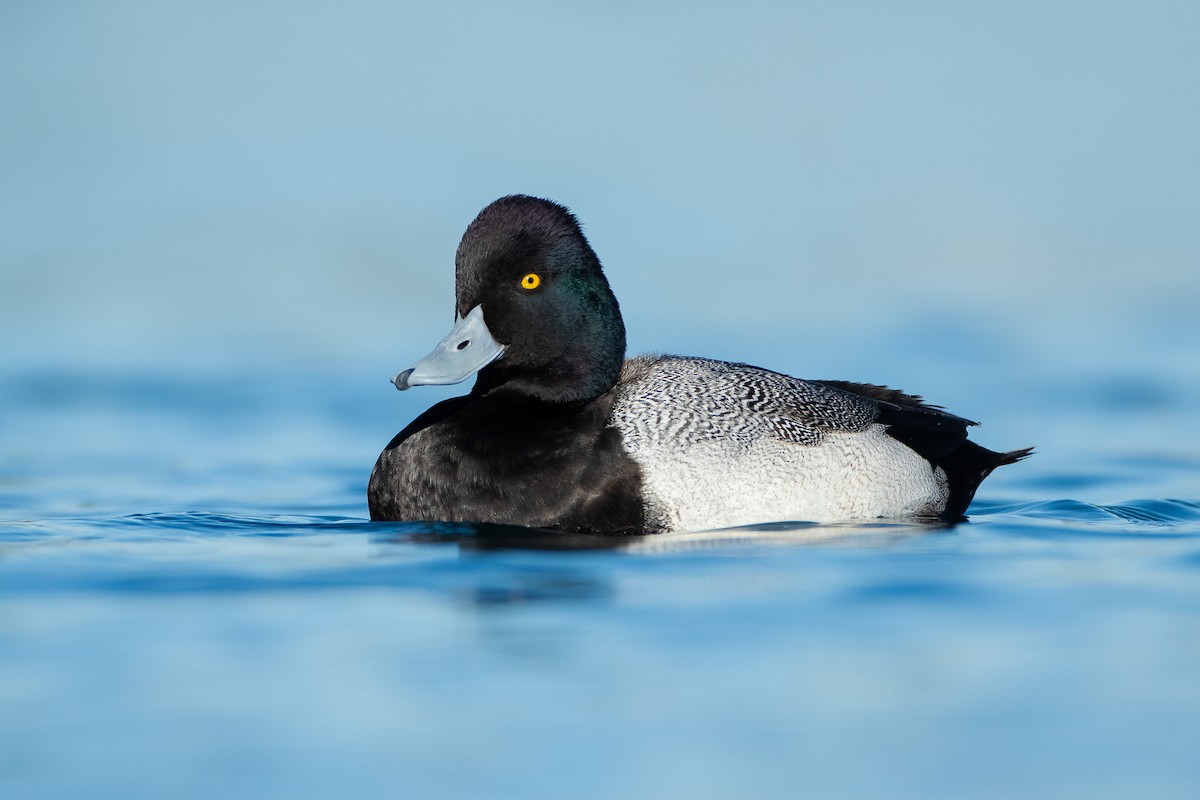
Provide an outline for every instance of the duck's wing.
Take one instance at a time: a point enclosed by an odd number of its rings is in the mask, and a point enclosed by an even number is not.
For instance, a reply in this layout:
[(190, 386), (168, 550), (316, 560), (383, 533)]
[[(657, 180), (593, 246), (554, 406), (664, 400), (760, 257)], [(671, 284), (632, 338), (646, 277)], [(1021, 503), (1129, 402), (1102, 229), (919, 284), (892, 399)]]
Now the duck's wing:
[(922, 396), (911, 394), (886, 386), (837, 380), (814, 380), (808, 382), (820, 384), (868, 398), (903, 406), (919, 407), (929, 409), (941, 409), (941, 406), (932, 405), (925, 402)]
[(634, 442), (669, 441), (678, 448), (701, 442), (721, 441), (732, 447), (746, 446), (764, 436), (810, 446), (819, 445), (828, 432), (857, 432), (867, 429), (880, 413), (878, 401), (820, 383), (803, 380), (745, 364), (690, 357), (656, 356), (629, 360), (623, 375), (616, 410), (619, 425)]
[[(930, 496), (931, 512), (947, 520), (960, 519), (979, 484), (994, 467), (1023, 458), (1028, 452), (994, 453), (967, 440), (967, 431), (973, 422), (926, 403), (918, 396), (881, 386), (840, 381), (809, 381), (743, 364), (674, 356), (650, 356), (629, 360), (623, 373), (611, 424), (620, 430), (626, 447), (650, 474), (657, 470), (666, 495), (703, 507), (708, 498), (690, 489), (679, 489), (670, 483), (691, 457), (711, 461), (716, 472), (748, 463), (758, 464), (762, 441), (774, 441), (797, 447), (785, 461), (801, 471), (782, 476), (785, 482), (822, 482), (821, 470), (850, 452), (850, 461), (858, 460), (871, 481), (919, 483), (922, 460), (945, 485)], [(815, 506), (789, 506), (778, 513), (817, 519), (844, 513), (873, 515), (876, 511), (829, 509), (819, 503)], [(710, 480), (716, 512), (741, 501), (744, 486), (724, 497), (721, 479)], [(830, 480), (860, 480), (842, 468)], [(780, 466), (776, 456), (761, 464), (767, 472)], [(882, 516), (899, 513), (885, 503), (877, 511)], [(879, 448), (880, 439), (891, 439), (897, 446)]]
[(900, 428), (910, 428), (956, 434), (965, 439), (967, 427), (976, 426), (978, 422), (947, 412), (940, 406), (926, 403), (922, 397), (884, 386), (833, 380), (809, 381), (854, 395), (874, 402), (879, 413), (875, 421)]
[(748, 365), (696, 359), (667, 359), (666, 364), (674, 371), (701, 375), (705, 405), (717, 407), (741, 420), (740, 428), (807, 445), (820, 444), (827, 434), (861, 432), (873, 425), (883, 425), (886, 433), (947, 474), (950, 492), (943, 518), (961, 519), (980, 482), (997, 467), (1018, 461), (1033, 453), (1031, 448), (997, 453), (968, 440), (968, 429), (978, 423), (925, 402), (920, 396), (879, 385), (832, 380), (804, 380)]

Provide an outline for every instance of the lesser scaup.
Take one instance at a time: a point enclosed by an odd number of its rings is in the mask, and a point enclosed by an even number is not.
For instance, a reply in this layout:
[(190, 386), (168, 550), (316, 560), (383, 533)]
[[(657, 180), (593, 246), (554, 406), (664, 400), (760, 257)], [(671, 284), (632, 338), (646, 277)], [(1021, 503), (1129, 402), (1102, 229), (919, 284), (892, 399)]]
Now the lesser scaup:
[(597, 533), (699, 530), (784, 520), (826, 522), (875, 517), (961, 520), (979, 484), (994, 468), (1023, 459), (1031, 449), (995, 453), (968, 440), (966, 428), (975, 423), (923, 403), (920, 397), (878, 386), (837, 381), (806, 381), (756, 367), (699, 358), (648, 355), (625, 360), (625, 331), (618, 303), (575, 217), (566, 208), (546, 200), (520, 195), (501, 198), (485, 208), (469, 226), (456, 252), (456, 325), (432, 353), (392, 379), (397, 388), (459, 382), (478, 374), (470, 394), (436, 404), (400, 432), (381, 454), (370, 477), (368, 500), (372, 520), (484, 522)]

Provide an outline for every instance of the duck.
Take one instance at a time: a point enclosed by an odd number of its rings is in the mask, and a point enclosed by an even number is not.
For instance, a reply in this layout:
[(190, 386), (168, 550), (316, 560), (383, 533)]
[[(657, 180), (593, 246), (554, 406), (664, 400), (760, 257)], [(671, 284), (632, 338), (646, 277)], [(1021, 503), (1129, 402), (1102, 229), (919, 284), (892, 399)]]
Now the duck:
[(488, 204), (467, 227), (455, 254), (455, 316), (451, 332), (427, 355), (391, 379), (397, 390), (475, 380), (469, 394), (438, 402), (402, 429), (385, 447), (372, 469), (367, 494), (370, 517), (374, 521), (488, 523), (586, 534), (644, 534), (703, 531), (785, 521), (832, 523), (884, 518), (949, 523), (962, 521), (979, 485), (995, 468), (1025, 459), (1033, 448), (996, 453), (968, 439), (968, 428), (977, 424), (907, 393), (883, 386), (836, 380), (804, 380), (759, 367), (707, 358), (654, 354), (626, 358), (626, 333), (618, 302), (577, 218), (562, 204), (529, 195), (509, 195)]

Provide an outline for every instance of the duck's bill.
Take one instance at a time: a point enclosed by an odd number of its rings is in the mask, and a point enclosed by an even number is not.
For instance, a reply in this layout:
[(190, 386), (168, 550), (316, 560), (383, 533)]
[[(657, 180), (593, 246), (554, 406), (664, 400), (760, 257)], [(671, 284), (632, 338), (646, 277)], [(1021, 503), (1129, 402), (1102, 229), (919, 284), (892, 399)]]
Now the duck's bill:
[(460, 383), (503, 355), (506, 347), (495, 340), (485, 324), (481, 305), (474, 307), (465, 317), (456, 316), (454, 327), (432, 352), (408, 369), (397, 374), (392, 380), (397, 389), (402, 390), (421, 385), (447, 385)]

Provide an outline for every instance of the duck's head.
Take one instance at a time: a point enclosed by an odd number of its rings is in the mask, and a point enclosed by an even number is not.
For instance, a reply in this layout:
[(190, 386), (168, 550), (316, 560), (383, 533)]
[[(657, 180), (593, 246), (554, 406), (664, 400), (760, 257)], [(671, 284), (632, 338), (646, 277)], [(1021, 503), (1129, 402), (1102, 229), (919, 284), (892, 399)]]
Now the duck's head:
[(546, 402), (577, 402), (590, 400), (609, 390), (617, 382), (625, 352), (625, 331), (618, 304), (601, 269), (601, 265), (574, 216), (563, 206), (538, 198), (516, 195), (499, 199), (483, 209), (467, 229), (456, 253), (456, 296), (454, 328), (431, 353), (392, 379), (399, 390), (418, 385), (452, 384), (480, 374), (472, 393), (506, 392)]

